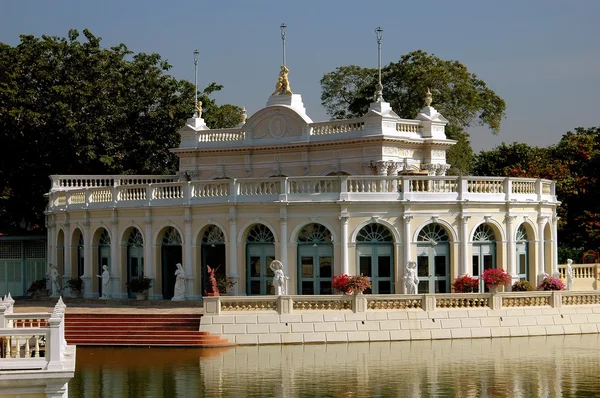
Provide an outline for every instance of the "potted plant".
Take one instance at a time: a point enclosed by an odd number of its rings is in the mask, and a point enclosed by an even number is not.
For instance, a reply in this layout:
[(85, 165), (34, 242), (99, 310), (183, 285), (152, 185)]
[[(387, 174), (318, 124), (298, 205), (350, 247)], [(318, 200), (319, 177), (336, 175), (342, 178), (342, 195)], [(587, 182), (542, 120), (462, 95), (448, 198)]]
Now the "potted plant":
[(460, 276), (456, 278), (452, 284), (452, 287), (455, 293), (471, 293), (478, 292), (479, 288), (479, 280), (468, 275), (463, 275), (465, 276)]
[(515, 282), (512, 286), (512, 291), (531, 291), (535, 290), (533, 286), (528, 281), (524, 280), (525, 281), (519, 281)]
[(138, 300), (142, 300), (147, 298), (147, 292), (152, 284), (152, 279), (144, 276), (135, 277), (130, 279), (126, 284), (127, 288), (132, 292), (135, 293)]
[(229, 276), (222, 275), (218, 275), (216, 276), (217, 286), (220, 294), (225, 294), (232, 289), (237, 282), (236, 278)]
[(493, 268), (484, 270), (480, 278), (484, 283), (491, 293), (496, 293), (499, 286), (504, 285), (509, 285), (512, 280), (511, 276), (502, 269), (500, 268)]
[(354, 275), (352, 276), (344, 274), (336, 276), (332, 279), (332, 285), (335, 292), (340, 292), (348, 294), (361, 294), (367, 289), (371, 289), (371, 282), (368, 277), (362, 275)]
[(559, 279), (551, 276), (545, 276), (544, 278), (537, 287), (537, 290), (549, 291), (564, 290), (565, 286), (563, 282)]
[(70, 293), (72, 298), (80, 298), (83, 290), (83, 280), (79, 277), (76, 278), (72, 278), (70, 279), (66, 282), (66, 286), (70, 289)]
[(47, 283), (47, 279), (41, 279), (34, 281), (30, 286), (27, 291), (27, 293), (31, 295), (35, 298), (39, 298), (41, 297), (48, 296)]

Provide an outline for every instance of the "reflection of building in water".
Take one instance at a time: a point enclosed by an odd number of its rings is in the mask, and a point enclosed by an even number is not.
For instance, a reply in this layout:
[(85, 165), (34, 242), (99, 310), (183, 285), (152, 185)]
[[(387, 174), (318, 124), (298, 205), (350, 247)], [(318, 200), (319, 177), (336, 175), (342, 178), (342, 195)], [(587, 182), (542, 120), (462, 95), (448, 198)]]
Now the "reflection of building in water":
[[(118, 299), (127, 297), (125, 282), (139, 273), (154, 279), (150, 299), (172, 299), (175, 263), (182, 262), (186, 275), (186, 299), (199, 299), (204, 291), (203, 273), (207, 265), (224, 264), (224, 273), (239, 279), (234, 288), (239, 295), (273, 294), (268, 266), (274, 258), (283, 262), (291, 294), (331, 294), (331, 276), (342, 273), (367, 275), (372, 281), (372, 294), (404, 293), (405, 263), (417, 261), (418, 293), (447, 293), (455, 277), (467, 274), (478, 276), (485, 268), (505, 268), (514, 280), (527, 279), (535, 283), (538, 275), (557, 273), (557, 228), (555, 186), (553, 181), (535, 179), (457, 176), (448, 176), (447, 152), (456, 142), (445, 136), (446, 118), (431, 105), (431, 97), (413, 119), (401, 119), (382, 98), (372, 103), (361, 118), (315, 122), (306, 114), (301, 95), (277, 92), (269, 98), (265, 106), (235, 128), (210, 130), (199, 116), (190, 118), (180, 130), (181, 144), (172, 150), (179, 158), (179, 174), (168, 176), (53, 176), (47, 213), (49, 261), (57, 265), (65, 278), (83, 274), (85, 296), (97, 297), (100, 286), (94, 278), (102, 264), (109, 264)], [(220, 238), (216, 241), (206, 241), (207, 230)]]

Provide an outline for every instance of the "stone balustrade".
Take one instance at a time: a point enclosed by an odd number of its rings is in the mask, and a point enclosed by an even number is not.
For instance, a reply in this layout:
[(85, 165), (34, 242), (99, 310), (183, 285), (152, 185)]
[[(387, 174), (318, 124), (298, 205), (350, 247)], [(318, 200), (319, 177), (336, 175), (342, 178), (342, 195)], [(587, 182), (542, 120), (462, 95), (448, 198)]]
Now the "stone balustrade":
[(238, 297), (228, 296), (204, 297), (204, 314), (201, 320), (200, 330), (216, 334), (236, 344), (287, 344), (374, 341), (396, 341), (558, 335), (592, 333), (600, 333), (600, 292), (541, 291), (537, 292), (509, 292), (493, 294), (375, 295), (281, 296)]
[(175, 205), (201, 203), (278, 201), (283, 202), (331, 202), (348, 200), (357, 201), (391, 201), (404, 200), (429, 202), (434, 201), (456, 201), (463, 200), (487, 202), (509, 201), (514, 202), (555, 201), (555, 183), (548, 180), (516, 178), (488, 177), (378, 176), (333, 176), (311, 177), (249, 178), (240, 179), (196, 181), (176, 181), (176, 176), (92, 176), (53, 176), (52, 188), (49, 194), (49, 209), (77, 208), (133, 207), (155, 205)]
[(339, 134), (356, 131), (360, 131), (364, 130), (364, 122), (355, 120), (339, 120), (323, 122), (319, 122), (310, 124), (311, 130), (311, 135), (319, 136), (320, 135), (328, 135)]
[(0, 301), (0, 370), (8, 370), (35, 369), (55, 372), (64, 370), (64, 363), (67, 356), (72, 356), (72, 364), (74, 367), (74, 348), (68, 349), (65, 338), (64, 323), (64, 318), (66, 306), (60, 298), (51, 313), (13, 313), (14, 300), (9, 295)]
[[(599, 286), (600, 272), (600, 264), (572, 264), (573, 278), (573, 282), (571, 288), (572, 291), (598, 290)], [(566, 284), (567, 265), (563, 264), (558, 266), (559, 278)]]

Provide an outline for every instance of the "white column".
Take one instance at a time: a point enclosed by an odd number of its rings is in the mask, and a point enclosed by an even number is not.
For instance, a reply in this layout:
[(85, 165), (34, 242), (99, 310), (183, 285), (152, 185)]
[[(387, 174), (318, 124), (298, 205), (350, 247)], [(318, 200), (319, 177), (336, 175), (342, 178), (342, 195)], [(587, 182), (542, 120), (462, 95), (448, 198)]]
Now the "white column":
[(120, 298), (124, 287), (121, 286), (121, 268), (119, 262), (119, 258), (120, 240), (118, 234), (118, 216), (115, 210), (111, 222), (111, 264), (109, 272), (111, 277), (109, 281), (109, 295), (115, 298)]
[(91, 260), (92, 259), (91, 252), (92, 251), (91, 242), (90, 222), (87, 214), (85, 220), (83, 224), (84, 228), (83, 236), (84, 244), (84, 269), (82, 279), (84, 283), (84, 295), (87, 297), (96, 297), (93, 296), (91, 280), (92, 277), (96, 277), (91, 268), (92, 267)]
[(558, 264), (558, 240), (557, 227), (558, 221), (561, 217), (552, 217), (552, 251), (554, 255), (552, 266), (552, 273), (554, 277), (559, 277)]
[(341, 226), (341, 249), (342, 273), (349, 274), (349, 270), (348, 249), (348, 218), (350, 217), (344, 216), (340, 216)]
[(505, 217), (505, 221), (507, 232), (507, 272), (512, 276), (513, 283), (519, 280), (519, 279), (516, 267), (516, 261), (515, 238), (514, 227), (513, 220), (517, 217), (508, 215)]
[(461, 225), (461, 235), (460, 254), (459, 258), (461, 262), (459, 269), (460, 276), (463, 276), (469, 274), (468, 243), (468, 222), (471, 217), (465, 215), (461, 215), (460, 218), (462, 222)]
[(64, 275), (68, 280), (72, 277), (78, 277), (82, 275), (77, 275), (77, 270), (75, 275), (72, 275), (71, 270), (71, 239), (72, 239), (71, 235), (70, 224), (67, 217), (67, 219), (63, 225), (64, 239), (64, 246), (63, 250), (64, 262)]
[(192, 271), (192, 250), (193, 246), (192, 227), (192, 222), (191, 207), (184, 208), (184, 226), (183, 249), (183, 266), (186, 278), (185, 281), (185, 292), (184, 294), (186, 298), (192, 296), (195, 282), (194, 280), (195, 276)]
[(280, 255), (280, 260), (283, 264), (283, 271), (285, 276), (289, 276), (288, 251), (287, 226), (287, 214), (284, 213), (282, 216), (280, 213), (280, 232), (281, 236), (280, 241), (281, 246)]
[(545, 219), (547, 217), (538, 216), (537, 220), (538, 224), (538, 257), (537, 268), (538, 284), (542, 280), (545, 272), (544, 234), (543, 232)]
[(404, 223), (403, 227), (404, 237), (403, 235), (404, 245), (404, 249), (403, 258), (404, 260), (403, 265), (405, 266), (412, 259), (411, 248), (411, 231), (410, 224), (413, 217), (414, 216), (404, 215), (403, 218)]
[(230, 215), (228, 219), (229, 223), (229, 260), (230, 268), (228, 271), (229, 274), (236, 282), (233, 287), (233, 294), (238, 296), (238, 287), (240, 283), (238, 275), (237, 243), (237, 221), (235, 209), (230, 209)]
[(150, 210), (146, 210), (145, 215), (145, 226), (144, 249), (144, 262), (143, 273), (146, 277), (150, 278), (154, 278), (154, 266), (152, 249), (154, 245), (153, 246), (152, 233), (152, 218)]

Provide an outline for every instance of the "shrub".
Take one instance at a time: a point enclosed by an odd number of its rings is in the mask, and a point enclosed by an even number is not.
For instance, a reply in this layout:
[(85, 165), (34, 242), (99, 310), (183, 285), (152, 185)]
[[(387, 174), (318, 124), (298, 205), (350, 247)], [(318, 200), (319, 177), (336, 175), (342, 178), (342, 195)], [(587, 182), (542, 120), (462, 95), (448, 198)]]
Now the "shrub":
[(336, 276), (332, 279), (332, 284), (334, 291), (339, 292), (348, 293), (361, 293), (365, 290), (371, 287), (371, 283), (367, 276), (359, 275), (350, 276), (345, 274), (340, 275)]
[(148, 278), (144, 276), (139, 276), (141, 277), (137, 277), (130, 279), (131, 280), (126, 283), (127, 288), (132, 292), (135, 293), (141, 293), (147, 290), (151, 287), (152, 283), (152, 279)]
[(465, 276), (460, 276), (456, 278), (452, 284), (452, 287), (455, 293), (469, 293), (478, 292), (479, 288), (479, 280), (468, 275), (463, 275)]
[(537, 290), (549, 291), (558, 290), (564, 290), (565, 288), (564, 284), (563, 283), (560, 279), (549, 276), (546, 276), (540, 283), (537, 287)]
[(35, 294), (39, 293), (43, 290), (47, 290), (47, 279), (41, 279), (34, 281), (30, 286), (27, 291), (28, 294)]
[(219, 293), (223, 293), (223, 294), (227, 293), (227, 290), (233, 288), (233, 287), (237, 282), (238, 281), (234, 278), (229, 276), (220, 275), (216, 275), (217, 288), (218, 288)]
[(533, 286), (527, 281), (516, 281), (512, 286), (512, 291), (533, 291), (535, 290)]
[(74, 278), (70, 279), (66, 282), (66, 285), (71, 291), (76, 292), (81, 292), (83, 289), (83, 281), (79, 276), (78, 278)]

